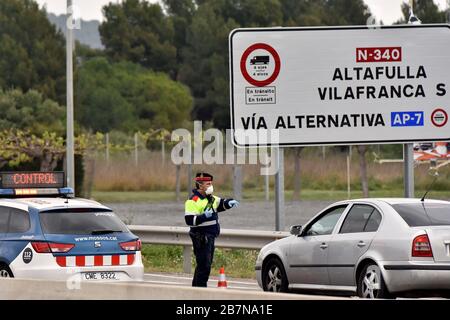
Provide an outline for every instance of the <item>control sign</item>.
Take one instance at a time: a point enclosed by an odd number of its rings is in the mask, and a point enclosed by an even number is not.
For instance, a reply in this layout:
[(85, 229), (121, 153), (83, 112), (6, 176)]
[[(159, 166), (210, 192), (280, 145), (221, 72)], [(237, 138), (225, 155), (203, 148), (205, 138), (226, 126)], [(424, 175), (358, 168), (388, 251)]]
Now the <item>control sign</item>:
[(0, 188), (63, 188), (65, 185), (65, 177), (64, 172), (2, 172), (0, 175)]
[(364, 26), (348, 27), (237, 29), (231, 32), (229, 39), (230, 61), (231, 120), (234, 144), (238, 146), (279, 146), (400, 143), (450, 140), (450, 124), (448, 120), (450, 109), (450, 24), (432, 25), (410, 25), (371, 27)]

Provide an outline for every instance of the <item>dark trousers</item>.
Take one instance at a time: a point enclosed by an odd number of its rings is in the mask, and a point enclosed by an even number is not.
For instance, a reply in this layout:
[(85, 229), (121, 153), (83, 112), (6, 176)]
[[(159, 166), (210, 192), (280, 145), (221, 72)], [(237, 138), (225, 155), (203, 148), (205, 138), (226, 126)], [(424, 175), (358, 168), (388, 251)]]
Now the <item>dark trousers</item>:
[(193, 287), (207, 287), (207, 284), (209, 277), (213, 260), (215, 245), (215, 236), (200, 233), (196, 233), (190, 232), (190, 236), (192, 240), (193, 244), (194, 253), (196, 260), (196, 266), (192, 284)]

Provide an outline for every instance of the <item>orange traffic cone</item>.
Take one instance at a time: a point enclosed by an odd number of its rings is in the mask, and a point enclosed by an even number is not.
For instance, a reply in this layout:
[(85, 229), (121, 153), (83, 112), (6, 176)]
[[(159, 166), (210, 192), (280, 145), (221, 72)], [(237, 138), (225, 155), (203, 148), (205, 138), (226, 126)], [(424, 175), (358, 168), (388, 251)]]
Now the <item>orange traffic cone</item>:
[(227, 284), (224, 268), (225, 267), (221, 267), (220, 269), (220, 273), (218, 283), (218, 287), (221, 288), (227, 288)]

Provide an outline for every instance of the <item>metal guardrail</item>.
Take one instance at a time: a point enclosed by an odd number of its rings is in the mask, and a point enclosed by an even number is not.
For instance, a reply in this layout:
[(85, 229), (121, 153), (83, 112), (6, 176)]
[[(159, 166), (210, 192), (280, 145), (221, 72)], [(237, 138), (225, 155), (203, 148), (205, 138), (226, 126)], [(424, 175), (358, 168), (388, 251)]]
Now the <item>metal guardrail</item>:
[[(183, 256), (184, 260), (183, 265), (183, 269), (185, 273), (191, 273), (192, 243), (189, 234), (189, 227), (149, 226), (129, 225), (129, 230), (139, 237), (144, 244), (156, 244), (179, 245), (183, 246)], [(222, 229), (220, 235), (216, 240), (216, 247), (226, 248), (249, 249), (260, 249), (265, 245), (275, 240), (281, 239), (289, 236), (289, 232), (273, 231), (236, 230), (234, 229)]]

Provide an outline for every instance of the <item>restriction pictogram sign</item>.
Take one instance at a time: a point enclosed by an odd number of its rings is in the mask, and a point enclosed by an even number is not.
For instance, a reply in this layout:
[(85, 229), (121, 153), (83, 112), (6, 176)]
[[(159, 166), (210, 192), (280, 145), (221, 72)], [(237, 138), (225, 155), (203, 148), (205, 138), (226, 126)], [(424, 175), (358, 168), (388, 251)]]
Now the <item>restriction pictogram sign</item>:
[(267, 86), (276, 80), (280, 72), (281, 64), (280, 58), (276, 50), (270, 45), (263, 43), (256, 43), (247, 48), (241, 57), (240, 68), (243, 76), (248, 83), (257, 87)]
[(431, 118), (431, 120), (434, 126), (438, 127), (442, 127), (446, 125), (448, 121), (448, 115), (445, 110), (441, 109), (437, 109), (433, 111)]

